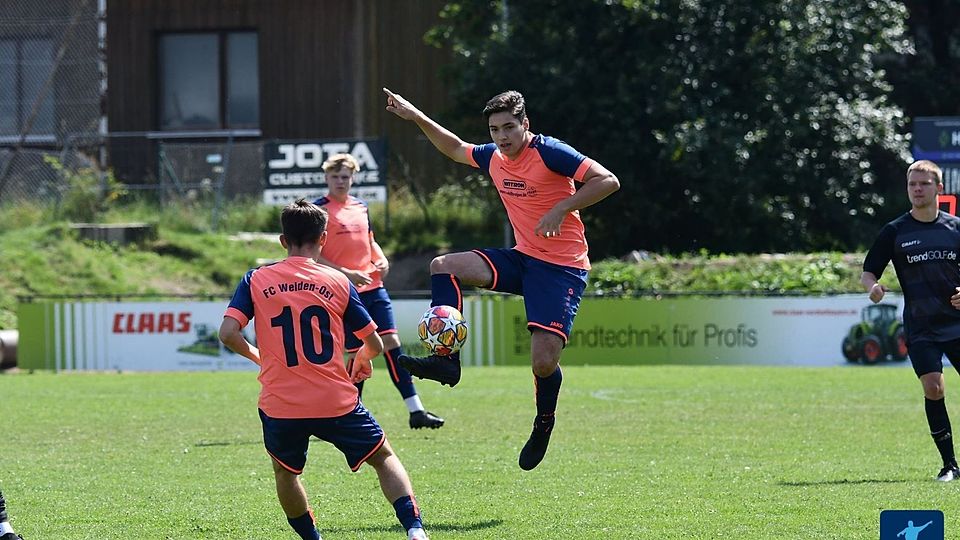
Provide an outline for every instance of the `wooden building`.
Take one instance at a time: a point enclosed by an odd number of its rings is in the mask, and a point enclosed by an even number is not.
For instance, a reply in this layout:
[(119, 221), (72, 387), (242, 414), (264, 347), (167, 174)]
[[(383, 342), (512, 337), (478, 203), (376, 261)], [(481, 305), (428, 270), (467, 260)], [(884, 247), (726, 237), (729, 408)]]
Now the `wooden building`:
[[(148, 132), (154, 139), (192, 138), (198, 141), (215, 141), (230, 137), (241, 142), (286, 139), (314, 140), (347, 137), (388, 137), (391, 156), (400, 156), (418, 170), (435, 171), (443, 167), (443, 159), (415, 129), (386, 112), (381, 87), (387, 86), (435, 113), (446, 105), (446, 93), (439, 74), (450, 53), (425, 44), (423, 34), (438, 22), (443, 0), (107, 0), (107, 88), (105, 100), (109, 131), (114, 134)], [(154, 157), (114, 142), (110, 160), (120, 173), (136, 170), (135, 164)]]

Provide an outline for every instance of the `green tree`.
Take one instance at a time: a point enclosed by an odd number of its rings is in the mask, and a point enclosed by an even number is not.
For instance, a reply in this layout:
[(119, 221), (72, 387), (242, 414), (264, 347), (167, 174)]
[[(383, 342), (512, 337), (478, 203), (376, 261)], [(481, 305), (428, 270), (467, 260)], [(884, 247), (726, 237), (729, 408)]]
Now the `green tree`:
[(887, 56), (882, 63), (888, 73), (894, 88), (893, 100), (902, 107), (908, 118), (919, 116), (960, 116), (960, 101), (956, 96), (960, 81), (960, 3), (955, 0), (903, 0), (909, 12), (907, 27), (911, 47), (906, 54)]
[(444, 21), (427, 38), (452, 49), (455, 59), (448, 72), (454, 103), (447, 117), (460, 134), (485, 138), (480, 112), (485, 99), (505, 89), (518, 89), (527, 97), (532, 129), (562, 138), (615, 172), (621, 178), (622, 191), (585, 213), (594, 257), (617, 255), (634, 248), (682, 252), (703, 249), (732, 252), (850, 249), (863, 245), (879, 227), (884, 203), (903, 200), (902, 171), (908, 156), (901, 111), (887, 98), (892, 88), (875, 62), (878, 55), (899, 55), (907, 49), (904, 37), (905, 6), (895, 0), (838, 0), (730, 2), (726, 0), (533, 0), (517, 1), (466, 0), (448, 3), (441, 14)]

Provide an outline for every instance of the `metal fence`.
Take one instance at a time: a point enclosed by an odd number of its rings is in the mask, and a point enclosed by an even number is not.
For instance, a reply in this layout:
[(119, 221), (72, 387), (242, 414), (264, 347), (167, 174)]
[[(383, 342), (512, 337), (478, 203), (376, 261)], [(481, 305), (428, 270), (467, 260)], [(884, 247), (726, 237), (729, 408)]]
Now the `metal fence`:
[(218, 203), (231, 196), (258, 194), (261, 187), (262, 144), (249, 138), (236, 138), (232, 133), (204, 133), (110, 132), (106, 117), (106, 0), (3, 0), (0, 4), (0, 206), (26, 203), (59, 204), (72, 187), (71, 180), (81, 176), (96, 179), (102, 191), (107, 187), (108, 171), (114, 174), (126, 190), (154, 197), (161, 203), (174, 198), (212, 197)]
[[(5, 0), (0, 11), (0, 202), (23, 200), (53, 201), (62, 193), (62, 176), (44, 160), (46, 156), (57, 156), (63, 151), (68, 135), (80, 133), (95, 135), (103, 131), (102, 101), (106, 72), (104, 57), (105, 22), (104, 18), (105, 0)], [(70, 167), (97, 166), (102, 156), (96, 153), (60, 157)]]

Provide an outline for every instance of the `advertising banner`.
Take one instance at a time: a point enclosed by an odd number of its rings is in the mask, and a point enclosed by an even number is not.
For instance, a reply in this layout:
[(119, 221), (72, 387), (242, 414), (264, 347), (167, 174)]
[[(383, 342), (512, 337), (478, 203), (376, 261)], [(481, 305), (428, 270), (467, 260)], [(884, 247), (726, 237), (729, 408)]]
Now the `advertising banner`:
[[(227, 301), (221, 302), (153, 302), (149, 303), (81, 302), (21, 304), (18, 312), (21, 340), (20, 367), (55, 370), (183, 371), (198, 370), (257, 370), (257, 366), (245, 358), (225, 349), (219, 341), (218, 333)], [(248, 338), (253, 341), (252, 328), (247, 328)]]
[(372, 139), (348, 139), (317, 141), (272, 141), (264, 143), (264, 185), (263, 200), (265, 204), (285, 205), (301, 197), (311, 201), (326, 195), (328, 191), (322, 165), (330, 156), (339, 153), (348, 153), (358, 160), (361, 169), (355, 173), (351, 194), (367, 202), (387, 202), (386, 166), (387, 162), (387, 146), (385, 138)]
[[(627, 298), (585, 298), (581, 303), (572, 333), (561, 358), (564, 365), (707, 364), (754, 364), (832, 366), (863, 360), (864, 352), (875, 355), (875, 362), (909, 366), (897, 344), (897, 329), (901, 327), (902, 297), (888, 293), (879, 309), (863, 295), (817, 297)], [(470, 326), (470, 336), (462, 357), (466, 363), (477, 365), (530, 365), (530, 338), (522, 300), (515, 297), (485, 295), (465, 298), (464, 314)], [(405, 333), (401, 323), (401, 338), (408, 342), (416, 336)]]
[[(817, 297), (627, 298), (584, 298), (562, 358), (563, 365), (724, 364), (752, 364), (838, 366), (852, 361), (908, 366), (900, 338), (902, 298), (889, 293), (882, 304), (874, 305), (863, 295)], [(60, 370), (130, 370), (137, 371), (258, 369), (253, 363), (225, 349), (216, 337), (228, 300), (206, 302), (71, 302), (21, 303), (19, 307), (20, 365), (24, 368)], [(480, 294), (464, 297), (464, 314), (469, 326), (469, 337), (460, 357), (465, 365), (530, 365), (530, 341), (523, 301), (515, 296)], [(430, 300), (394, 300), (393, 307), (399, 335), (407, 351), (422, 354), (415, 326)], [(252, 323), (243, 330), (248, 340), (255, 343)]]

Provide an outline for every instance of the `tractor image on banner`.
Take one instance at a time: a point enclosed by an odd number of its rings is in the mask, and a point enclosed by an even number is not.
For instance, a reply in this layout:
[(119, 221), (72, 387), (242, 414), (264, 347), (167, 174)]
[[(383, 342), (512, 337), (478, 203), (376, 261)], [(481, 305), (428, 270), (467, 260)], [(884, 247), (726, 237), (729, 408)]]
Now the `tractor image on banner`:
[(861, 322), (853, 326), (843, 340), (842, 345), (842, 352), (847, 361), (853, 363), (860, 361), (866, 364), (875, 364), (882, 360), (904, 361), (907, 357), (907, 347), (903, 323), (898, 314), (899, 309), (897, 305), (891, 304), (877, 304), (864, 307), (861, 312)]

